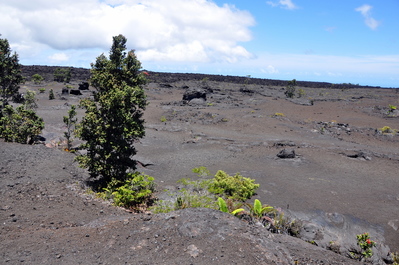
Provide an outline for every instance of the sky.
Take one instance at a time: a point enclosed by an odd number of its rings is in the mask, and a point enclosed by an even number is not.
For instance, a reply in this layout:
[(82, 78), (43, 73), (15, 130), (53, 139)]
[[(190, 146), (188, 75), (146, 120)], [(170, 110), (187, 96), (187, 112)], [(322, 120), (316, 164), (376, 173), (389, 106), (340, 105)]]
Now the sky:
[(127, 49), (134, 49), (144, 69), (151, 71), (249, 76), (258, 78), (343, 83), (399, 88), (399, 0), (249, 0), (49, 0), (0, 0), (0, 34), (10, 42), (11, 49), (18, 53), (21, 65), (45, 65), (68, 66), (88, 68), (103, 53), (108, 55), (112, 42), (112, 37), (122, 33), (127, 39)]

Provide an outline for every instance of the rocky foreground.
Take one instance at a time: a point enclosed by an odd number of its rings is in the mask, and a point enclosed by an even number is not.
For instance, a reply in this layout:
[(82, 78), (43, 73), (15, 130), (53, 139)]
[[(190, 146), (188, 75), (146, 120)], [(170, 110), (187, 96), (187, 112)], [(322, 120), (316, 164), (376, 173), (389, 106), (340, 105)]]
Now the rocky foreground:
[(204, 209), (187, 209), (165, 214), (134, 214), (97, 199), (81, 190), (80, 182), (84, 180), (86, 174), (73, 163), (73, 155), (62, 151), (41, 146), (31, 146), (0, 142), (0, 191), (1, 205), (0, 212), (1, 230), (0, 258), (1, 264), (183, 264), (361, 264), (335, 253), (315, 246), (299, 239), (283, 235), (272, 234), (262, 227), (251, 225), (232, 216), (216, 210)]

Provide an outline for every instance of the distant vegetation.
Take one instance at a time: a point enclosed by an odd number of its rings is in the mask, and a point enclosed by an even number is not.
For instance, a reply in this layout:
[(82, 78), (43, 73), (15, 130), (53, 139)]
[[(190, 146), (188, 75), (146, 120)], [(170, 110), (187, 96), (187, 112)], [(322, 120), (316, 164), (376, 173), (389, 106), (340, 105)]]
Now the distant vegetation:
[(69, 68), (57, 68), (54, 72), (54, 81), (60, 82), (69, 83), (71, 79), (71, 69)]
[(45, 79), (39, 74), (34, 74), (33, 76), (32, 74), (32, 79), (35, 84), (39, 84)]
[(285, 94), (287, 98), (293, 98), (295, 94), (296, 86), (297, 84), (296, 79), (291, 80), (293, 81), (289, 81), (286, 87), (286, 89)]

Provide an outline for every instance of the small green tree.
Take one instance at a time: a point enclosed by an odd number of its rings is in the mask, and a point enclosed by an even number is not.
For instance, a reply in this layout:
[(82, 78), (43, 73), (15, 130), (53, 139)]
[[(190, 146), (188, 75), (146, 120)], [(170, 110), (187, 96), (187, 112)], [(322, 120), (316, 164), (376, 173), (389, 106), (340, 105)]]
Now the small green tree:
[(34, 74), (33, 76), (32, 74), (32, 79), (35, 84), (39, 84), (45, 79), (39, 74)]
[(126, 53), (126, 39), (122, 34), (113, 38), (113, 42), (108, 59), (104, 54), (100, 55), (92, 65), (91, 74), (91, 85), (98, 91), (93, 99), (85, 99), (80, 102), (80, 106), (85, 109), (86, 114), (78, 125), (76, 132), (77, 136), (85, 142), (79, 148), (88, 150), (86, 154), (77, 156), (77, 159), (82, 167), (88, 168), (91, 177), (98, 180), (96, 188), (104, 188), (112, 179), (121, 180), (126, 180), (128, 170), (136, 170), (136, 161), (132, 158), (136, 153), (133, 143), (144, 136), (144, 122), (142, 115), (147, 103), (143, 87), (146, 81), (144, 74), (140, 73), (141, 65), (133, 50)]
[(72, 133), (75, 128), (75, 124), (77, 123), (77, 118), (74, 117), (77, 115), (77, 114), (75, 105), (71, 105), (71, 107), (69, 111), (68, 112), (68, 116), (63, 116), (63, 121), (66, 125), (67, 131), (63, 133), (67, 141), (67, 150), (71, 150), (72, 143), (73, 139), (72, 137)]
[(44, 128), (44, 123), (42, 118), (38, 117), (34, 111), (27, 109), (22, 105), (14, 109), (11, 105), (8, 105), (3, 109), (3, 113), (0, 119), (0, 137), (5, 139), (5, 141), (10, 142), (16, 142), (24, 144), (33, 144), (35, 140), (37, 135), (39, 135)]
[(296, 86), (297, 84), (296, 79), (291, 80), (293, 81), (288, 81), (288, 85), (287, 83), (285, 94), (287, 98), (293, 98), (295, 94)]
[(55, 99), (55, 97), (53, 89), (50, 89), (49, 96), (49, 100), (51, 100)]
[(2, 103), (0, 106), (0, 116), (1, 114), (1, 109), (7, 105), (9, 99), (15, 95), (18, 94), (19, 86), (23, 81), (23, 77), (21, 73), (21, 68), (18, 57), (17, 53), (11, 54), (11, 50), (7, 39), (0, 39), (0, 90), (0, 95)]
[(33, 110), (37, 108), (38, 106), (36, 100), (36, 94), (35, 92), (30, 90), (26, 90), (26, 93), (24, 99), (24, 105), (25, 109), (29, 110)]

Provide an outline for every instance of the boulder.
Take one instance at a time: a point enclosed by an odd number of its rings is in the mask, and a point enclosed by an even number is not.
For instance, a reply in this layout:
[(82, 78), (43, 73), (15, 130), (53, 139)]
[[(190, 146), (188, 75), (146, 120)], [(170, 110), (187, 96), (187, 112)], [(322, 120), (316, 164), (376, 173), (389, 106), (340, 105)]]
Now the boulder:
[(82, 95), (81, 91), (78, 89), (71, 89), (70, 92), (71, 95)]
[(62, 91), (62, 95), (68, 95), (69, 94), (69, 90), (67, 88), (63, 88)]
[(87, 82), (83, 82), (79, 83), (79, 90), (89, 90), (89, 83)]
[(295, 158), (296, 154), (295, 156), (295, 150), (293, 149), (284, 149), (280, 151), (277, 155), (277, 157), (284, 159), (291, 158)]
[(186, 91), (183, 95), (183, 100), (188, 101), (190, 101), (194, 99), (202, 99), (206, 102), (207, 92), (205, 89), (200, 89), (196, 88), (198, 89), (190, 89)]

